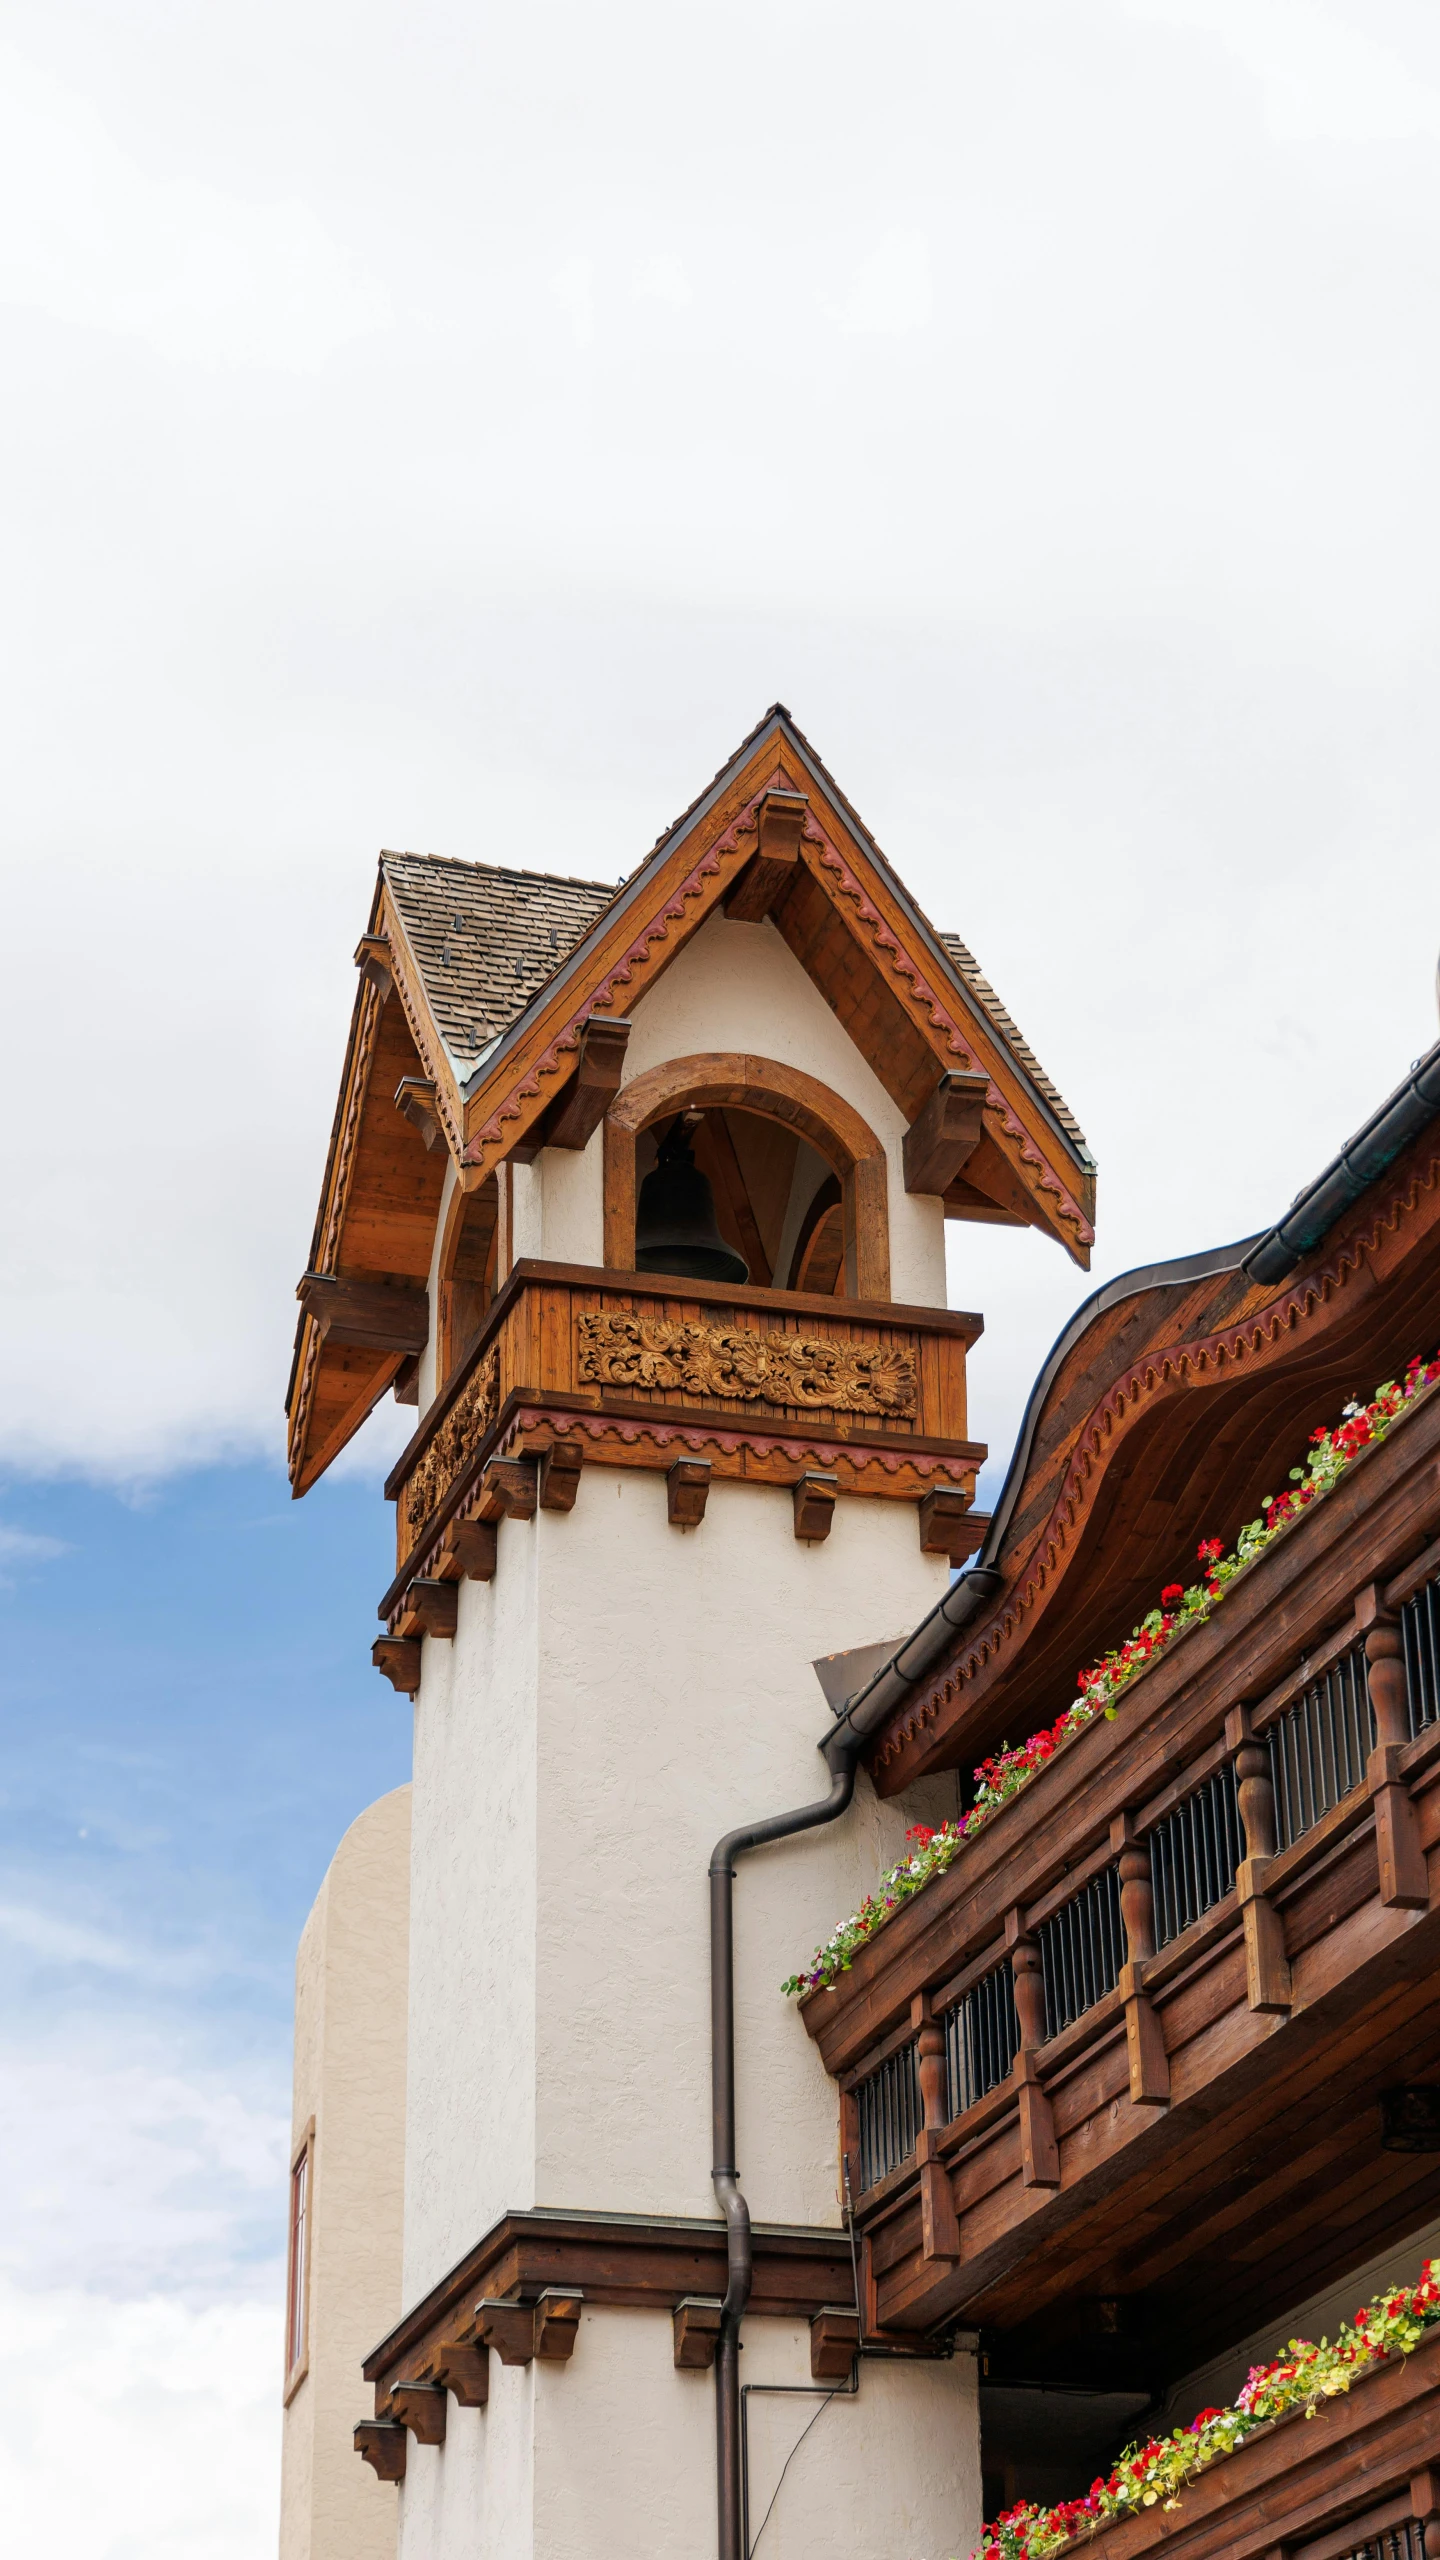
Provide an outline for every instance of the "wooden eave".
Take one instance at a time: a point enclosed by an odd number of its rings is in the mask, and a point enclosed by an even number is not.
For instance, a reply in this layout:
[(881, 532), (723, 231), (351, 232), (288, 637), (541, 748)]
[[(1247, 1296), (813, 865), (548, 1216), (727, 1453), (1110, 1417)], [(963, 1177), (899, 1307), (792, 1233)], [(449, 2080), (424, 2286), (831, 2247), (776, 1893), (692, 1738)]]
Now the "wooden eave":
[(906, 1118), (914, 1119), (945, 1070), (986, 1075), (985, 1135), (956, 1193), (955, 1214), (1032, 1224), (1055, 1236), (1084, 1268), (1093, 1240), (1094, 1167), (990, 1019), (786, 713), (777, 705), (700, 800), (660, 843), (517, 1021), (465, 1091), (463, 1161), (468, 1180), (482, 1179), (547, 1110), (574, 1064), (581, 1030), (592, 1013), (628, 1014), (728, 895), (757, 848), (759, 803), (766, 792), (802, 793), (810, 802), (794, 882), (770, 911), (778, 928)]
[(1351, 1395), (1368, 1398), (1377, 1384), (1436, 1347), (1440, 1246), (1440, 1123), (1422, 1131), (1298, 1269), (1278, 1287), (1256, 1286), (1240, 1264), (1187, 1277), (1185, 1267), (1112, 1305), (1079, 1331), (1046, 1388), (1027, 1457), (994, 1558), (1005, 1584), (875, 1741), (870, 1762), (878, 1790), (889, 1795), (939, 1767), (969, 1766), (994, 1747), (1054, 1719), (1074, 1698), (1078, 1671), (1125, 1637), (1167, 1581), (1193, 1582), (1199, 1538), (1218, 1535), (1228, 1547), (1267, 1494), (1283, 1492), (1314, 1428), (1331, 1425)]

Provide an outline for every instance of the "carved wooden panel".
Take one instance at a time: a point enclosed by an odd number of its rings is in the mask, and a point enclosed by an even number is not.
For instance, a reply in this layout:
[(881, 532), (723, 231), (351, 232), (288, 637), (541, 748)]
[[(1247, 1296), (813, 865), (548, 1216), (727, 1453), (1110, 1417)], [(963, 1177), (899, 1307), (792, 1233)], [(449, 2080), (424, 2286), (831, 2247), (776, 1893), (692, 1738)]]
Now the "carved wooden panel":
[(628, 1311), (606, 1310), (577, 1316), (580, 1380), (618, 1387), (679, 1391), (722, 1400), (763, 1400), (774, 1405), (913, 1420), (917, 1411), (918, 1385), (915, 1355), (896, 1343), (869, 1344), (777, 1330), (736, 1329), (669, 1320)]

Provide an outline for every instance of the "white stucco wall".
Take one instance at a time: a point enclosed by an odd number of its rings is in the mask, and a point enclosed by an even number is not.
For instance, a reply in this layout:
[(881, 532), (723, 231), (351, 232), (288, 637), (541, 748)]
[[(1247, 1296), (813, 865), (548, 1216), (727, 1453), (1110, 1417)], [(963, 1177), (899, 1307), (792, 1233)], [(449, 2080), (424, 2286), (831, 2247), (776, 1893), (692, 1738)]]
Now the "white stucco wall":
[[(675, 2370), (668, 2316), (587, 2309), (568, 2365), (492, 2369), (490, 2403), (483, 2412), (451, 2409), (444, 2448), (411, 2447), (401, 2498), (401, 2560), (568, 2560), (697, 2560), (715, 2546), (713, 2375)], [(974, 2357), (963, 2352), (949, 2362), (901, 2365), (865, 2359), (857, 2397), (837, 2396), (819, 2417), (784, 2479), (763, 2542), (773, 2560), (949, 2560), (972, 2551), (981, 2523)], [(788, 2454), (820, 2405), (817, 2398), (757, 2394), (747, 2400), (753, 2534), (758, 2530)], [(809, 2384), (808, 2334), (802, 2325), (760, 2319), (745, 2324), (743, 2368), (746, 2385)]]
[(284, 2410), (280, 2560), (393, 2560), (396, 2524), (393, 2495), (354, 2454), (353, 2426), (371, 2407), (360, 2362), (395, 2321), (401, 2307), (404, 2111), (411, 1791), (403, 1787), (376, 1802), (351, 1825), (337, 1850), (303, 1931), (297, 1962), (293, 2149), (313, 2118), (315, 2130), (310, 2182), (309, 2347), (306, 2372)]
[[(715, 1839), (732, 1824), (824, 1793), (827, 1775), (815, 1744), (827, 1712), (810, 1663), (820, 1654), (904, 1632), (946, 1587), (945, 1562), (921, 1554), (909, 1505), (842, 1501), (826, 1542), (797, 1542), (788, 1490), (717, 1482), (698, 1530), (672, 1529), (659, 1474), (586, 1468), (574, 1512), (501, 1523), (497, 1579), (462, 1586), (455, 1644), (427, 1641), (416, 1719), (406, 2296), (421, 2295), (507, 2206), (541, 2204), (667, 2214), (710, 2214), (706, 1868)], [(858, 1805), (839, 1825), (746, 1859), (736, 1888), (740, 2154), (756, 2218), (833, 2224), (837, 2219), (835, 2093), (779, 1984), (899, 1851), (906, 1822), (954, 1806), (953, 1780), (882, 1808), (862, 1778)]]

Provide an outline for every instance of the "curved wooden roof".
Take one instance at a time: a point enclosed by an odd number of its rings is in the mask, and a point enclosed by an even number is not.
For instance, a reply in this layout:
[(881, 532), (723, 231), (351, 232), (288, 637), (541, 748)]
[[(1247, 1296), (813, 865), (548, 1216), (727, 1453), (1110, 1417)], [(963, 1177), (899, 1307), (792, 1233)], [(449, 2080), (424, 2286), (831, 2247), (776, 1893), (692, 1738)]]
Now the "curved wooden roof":
[(1198, 1541), (1216, 1535), (1227, 1545), (1304, 1457), (1310, 1432), (1440, 1342), (1440, 1120), (1423, 1128), (1280, 1285), (1256, 1283), (1244, 1265), (1258, 1238), (1108, 1284), (1068, 1326), (1039, 1381), (983, 1559), (1004, 1574), (1003, 1591), (974, 1617), (880, 1735), (869, 1756), (878, 1789), (888, 1795), (937, 1768), (963, 1766), (1053, 1720), (1075, 1698), (1078, 1672), (1125, 1637), (1168, 1580), (1194, 1581)]

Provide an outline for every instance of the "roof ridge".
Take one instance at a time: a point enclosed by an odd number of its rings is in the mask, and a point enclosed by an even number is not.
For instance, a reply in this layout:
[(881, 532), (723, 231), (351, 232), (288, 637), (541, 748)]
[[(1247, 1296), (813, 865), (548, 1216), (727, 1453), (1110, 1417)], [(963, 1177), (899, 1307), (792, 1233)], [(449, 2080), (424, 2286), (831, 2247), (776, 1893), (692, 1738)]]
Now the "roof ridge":
[(564, 875), (529, 869), (522, 866), (490, 864), (476, 858), (390, 849), (381, 849), (380, 862), (405, 862), (448, 867), (497, 879), (543, 882), (552, 885), (581, 888), (611, 897), (622, 883), (576, 875)]

